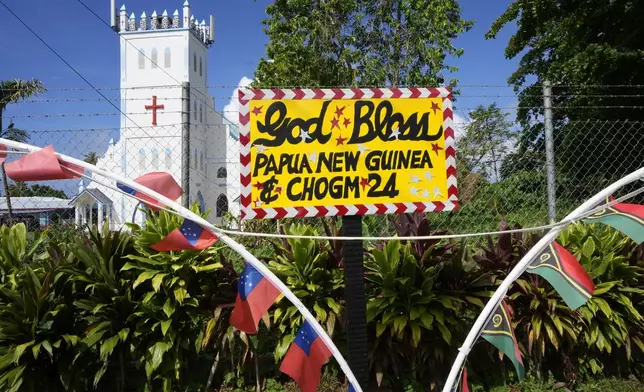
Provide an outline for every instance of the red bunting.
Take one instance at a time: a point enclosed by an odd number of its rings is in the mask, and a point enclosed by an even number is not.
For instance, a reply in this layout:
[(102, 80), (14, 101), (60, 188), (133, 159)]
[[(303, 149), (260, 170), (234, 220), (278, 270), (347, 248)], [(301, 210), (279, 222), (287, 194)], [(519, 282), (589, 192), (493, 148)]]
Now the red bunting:
[[(177, 200), (183, 194), (183, 190), (174, 179), (170, 173), (164, 172), (151, 172), (137, 178), (134, 181), (164, 196), (173, 201)], [(155, 199), (139, 192), (136, 192), (136, 196), (140, 198), (149, 209), (156, 210), (165, 206)]]
[(80, 166), (65, 162), (57, 158), (54, 152), (53, 146), (50, 145), (37, 151), (30, 153), (15, 161), (6, 164), (5, 169), (7, 176), (13, 180), (18, 182), (71, 179), (78, 178), (84, 173), (84, 169)]
[(4, 163), (7, 156), (7, 147), (4, 145), (0, 144), (0, 165)]

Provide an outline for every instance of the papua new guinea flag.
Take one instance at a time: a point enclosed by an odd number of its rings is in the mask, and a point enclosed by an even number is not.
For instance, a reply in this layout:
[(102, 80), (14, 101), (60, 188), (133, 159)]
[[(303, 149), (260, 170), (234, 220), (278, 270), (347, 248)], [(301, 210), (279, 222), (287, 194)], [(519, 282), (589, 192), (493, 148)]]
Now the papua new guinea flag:
[(515, 367), (519, 378), (523, 378), (525, 371), (521, 353), (519, 349), (513, 329), (510, 317), (509, 309), (504, 300), (495, 311), (483, 330), (481, 336), (496, 347), (502, 352), (511, 360)]
[(298, 332), (285, 357), (280, 367), (280, 371), (290, 376), (298, 385), (302, 392), (315, 392), (319, 384), (321, 377), (321, 369), (325, 362), (331, 357), (331, 353), (322, 340), (317, 334), (311, 325), (306, 320)]
[(531, 264), (527, 269), (527, 272), (539, 275), (548, 281), (555, 289), (570, 308), (574, 310), (586, 303), (592, 296), (594, 292), (594, 284), (591, 278), (584, 269), (575, 257), (563, 247), (556, 242), (552, 242), (544, 252), (536, 259)]
[(230, 318), (230, 323), (239, 330), (251, 334), (257, 333), (259, 322), (263, 316), (273, 304), (281, 292), (258, 271), (251, 264), (247, 264), (238, 281), (238, 293), (234, 309)]
[(583, 220), (585, 222), (591, 223), (596, 222), (600, 222), (610, 226), (626, 235), (638, 244), (644, 243), (644, 205), (622, 203), (618, 203), (611, 206), (606, 207)]
[(184, 218), (184, 221), (180, 227), (170, 232), (167, 236), (157, 243), (149, 246), (153, 249), (160, 252), (164, 251), (185, 250), (202, 250), (207, 248), (214, 244), (217, 240), (216, 235), (205, 229), (193, 221)]

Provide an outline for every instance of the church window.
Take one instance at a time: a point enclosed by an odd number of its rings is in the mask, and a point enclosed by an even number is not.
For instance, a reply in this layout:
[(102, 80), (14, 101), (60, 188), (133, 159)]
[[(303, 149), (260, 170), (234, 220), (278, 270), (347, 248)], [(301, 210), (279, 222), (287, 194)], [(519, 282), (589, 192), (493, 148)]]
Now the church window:
[(199, 114), (199, 119), (200, 123), (203, 123), (203, 103), (200, 103)]
[(222, 194), (220, 194), (217, 199), (216, 206), (216, 216), (219, 217), (225, 216), (223, 215), (228, 212), (228, 201), (226, 195)]
[(200, 76), (203, 76), (202, 62), (202, 58), (200, 56), (199, 61), (199, 72)]
[(195, 99), (193, 106), (193, 118), (195, 122), (197, 119), (197, 113), (198, 109), (196, 100)]
[(145, 67), (145, 53), (143, 49), (140, 49), (138, 55), (138, 68), (140, 69), (144, 69)]
[(171, 66), (171, 49), (167, 47), (164, 51), (164, 67), (166, 68), (170, 68)]
[(170, 169), (172, 165), (172, 151), (170, 148), (166, 148), (165, 151), (165, 167), (168, 169)]
[(197, 72), (197, 61), (196, 52), (193, 52), (193, 66), (194, 72)]
[(203, 173), (204, 169), (204, 155), (203, 150), (200, 154), (200, 169)]
[(156, 48), (153, 48), (151, 52), (151, 68), (157, 68), (158, 66), (158, 53)]
[(142, 147), (139, 151), (139, 168), (141, 171), (141, 172), (145, 171), (145, 149), (143, 148)]
[(193, 166), (196, 170), (198, 166), (198, 153), (196, 147), (194, 150), (194, 155)]
[(153, 148), (152, 150), (151, 167), (155, 169), (159, 169), (159, 152), (158, 148)]
[(224, 167), (220, 167), (217, 172), (217, 178), (226, 178), (227, 176), (227, 169)]

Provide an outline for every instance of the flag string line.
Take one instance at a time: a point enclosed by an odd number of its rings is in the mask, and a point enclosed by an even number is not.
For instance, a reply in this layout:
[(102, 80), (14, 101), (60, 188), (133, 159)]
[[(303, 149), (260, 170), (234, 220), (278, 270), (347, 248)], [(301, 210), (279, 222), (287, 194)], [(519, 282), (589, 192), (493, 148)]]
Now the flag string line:
[[(220, 234), (226, 234), (238, 236), (289, 239), (333, 240), (351, 241), (352, 240), (374, 241), (393, 240), (426, 240), (459, 239), (466, 238), (530, 232), (562, 227), (578, 222), (604, 209), (644, 193), (644, 186), (637, 189), (606, 204), (602, 204), (575, 218), (567, 219), (552, 224), (515, 229), (472, 233), (418, 236), (366, 236), (362, 237), (340, 236), (323, 236), (279, 234), (269, 233), (246, 232), (242, 231), (225, 229), (221, 227), (213, 225), (210, 229), (214, 228)], [(97, 180), (84, 174), (68, 168), (66, 169), (100, 185), (112, 190), (133, 198), (139, 201), (178, 216), (183, 216), (176, 211), (143, 199), (127, 193), (116, 187)], [(10, 153), (24, 155), (28, 152), (14, 151), (6, 151)]]

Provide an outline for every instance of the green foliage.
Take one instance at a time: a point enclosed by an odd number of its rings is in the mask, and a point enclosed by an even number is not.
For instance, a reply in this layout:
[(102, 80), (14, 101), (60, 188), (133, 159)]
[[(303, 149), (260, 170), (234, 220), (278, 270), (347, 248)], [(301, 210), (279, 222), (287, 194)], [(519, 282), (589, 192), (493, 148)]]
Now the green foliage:
[(9, 185), (8, 188), (10, 196), (15, 197), (32, 197), (36, 196), (47, 197), (54, 197), (66, 199), (68, 198), (64, 191), (58, 190), (46, 185), (35, 184), (30, 186), (22, 182), (18, 182)]
[(449, 56), (458, 57), (463, 51), (453, 46), (451, 40), (471, 28), (472, 22), (462, 20), (460, 16), (460, 5), (454, 0), (435, 2), (430, 8), (421, 2), (406, 0), (379, 2), (364, 0), (333, 0), (320, 2), (311, 0), (277, 0), (266, 7), (268, 18), (263, 22), (269, 41), (266, 52), (267, 59), (261, 59), (255, 74), (257, 86), (272, 87), (291, 87), (350, 86), (356, 83), (366, 86), (406, 85), (433, 86), (443, 83), (442, 72), (447, 71), (454, 72), (457, 68), (445, 65), (445, 58)]

